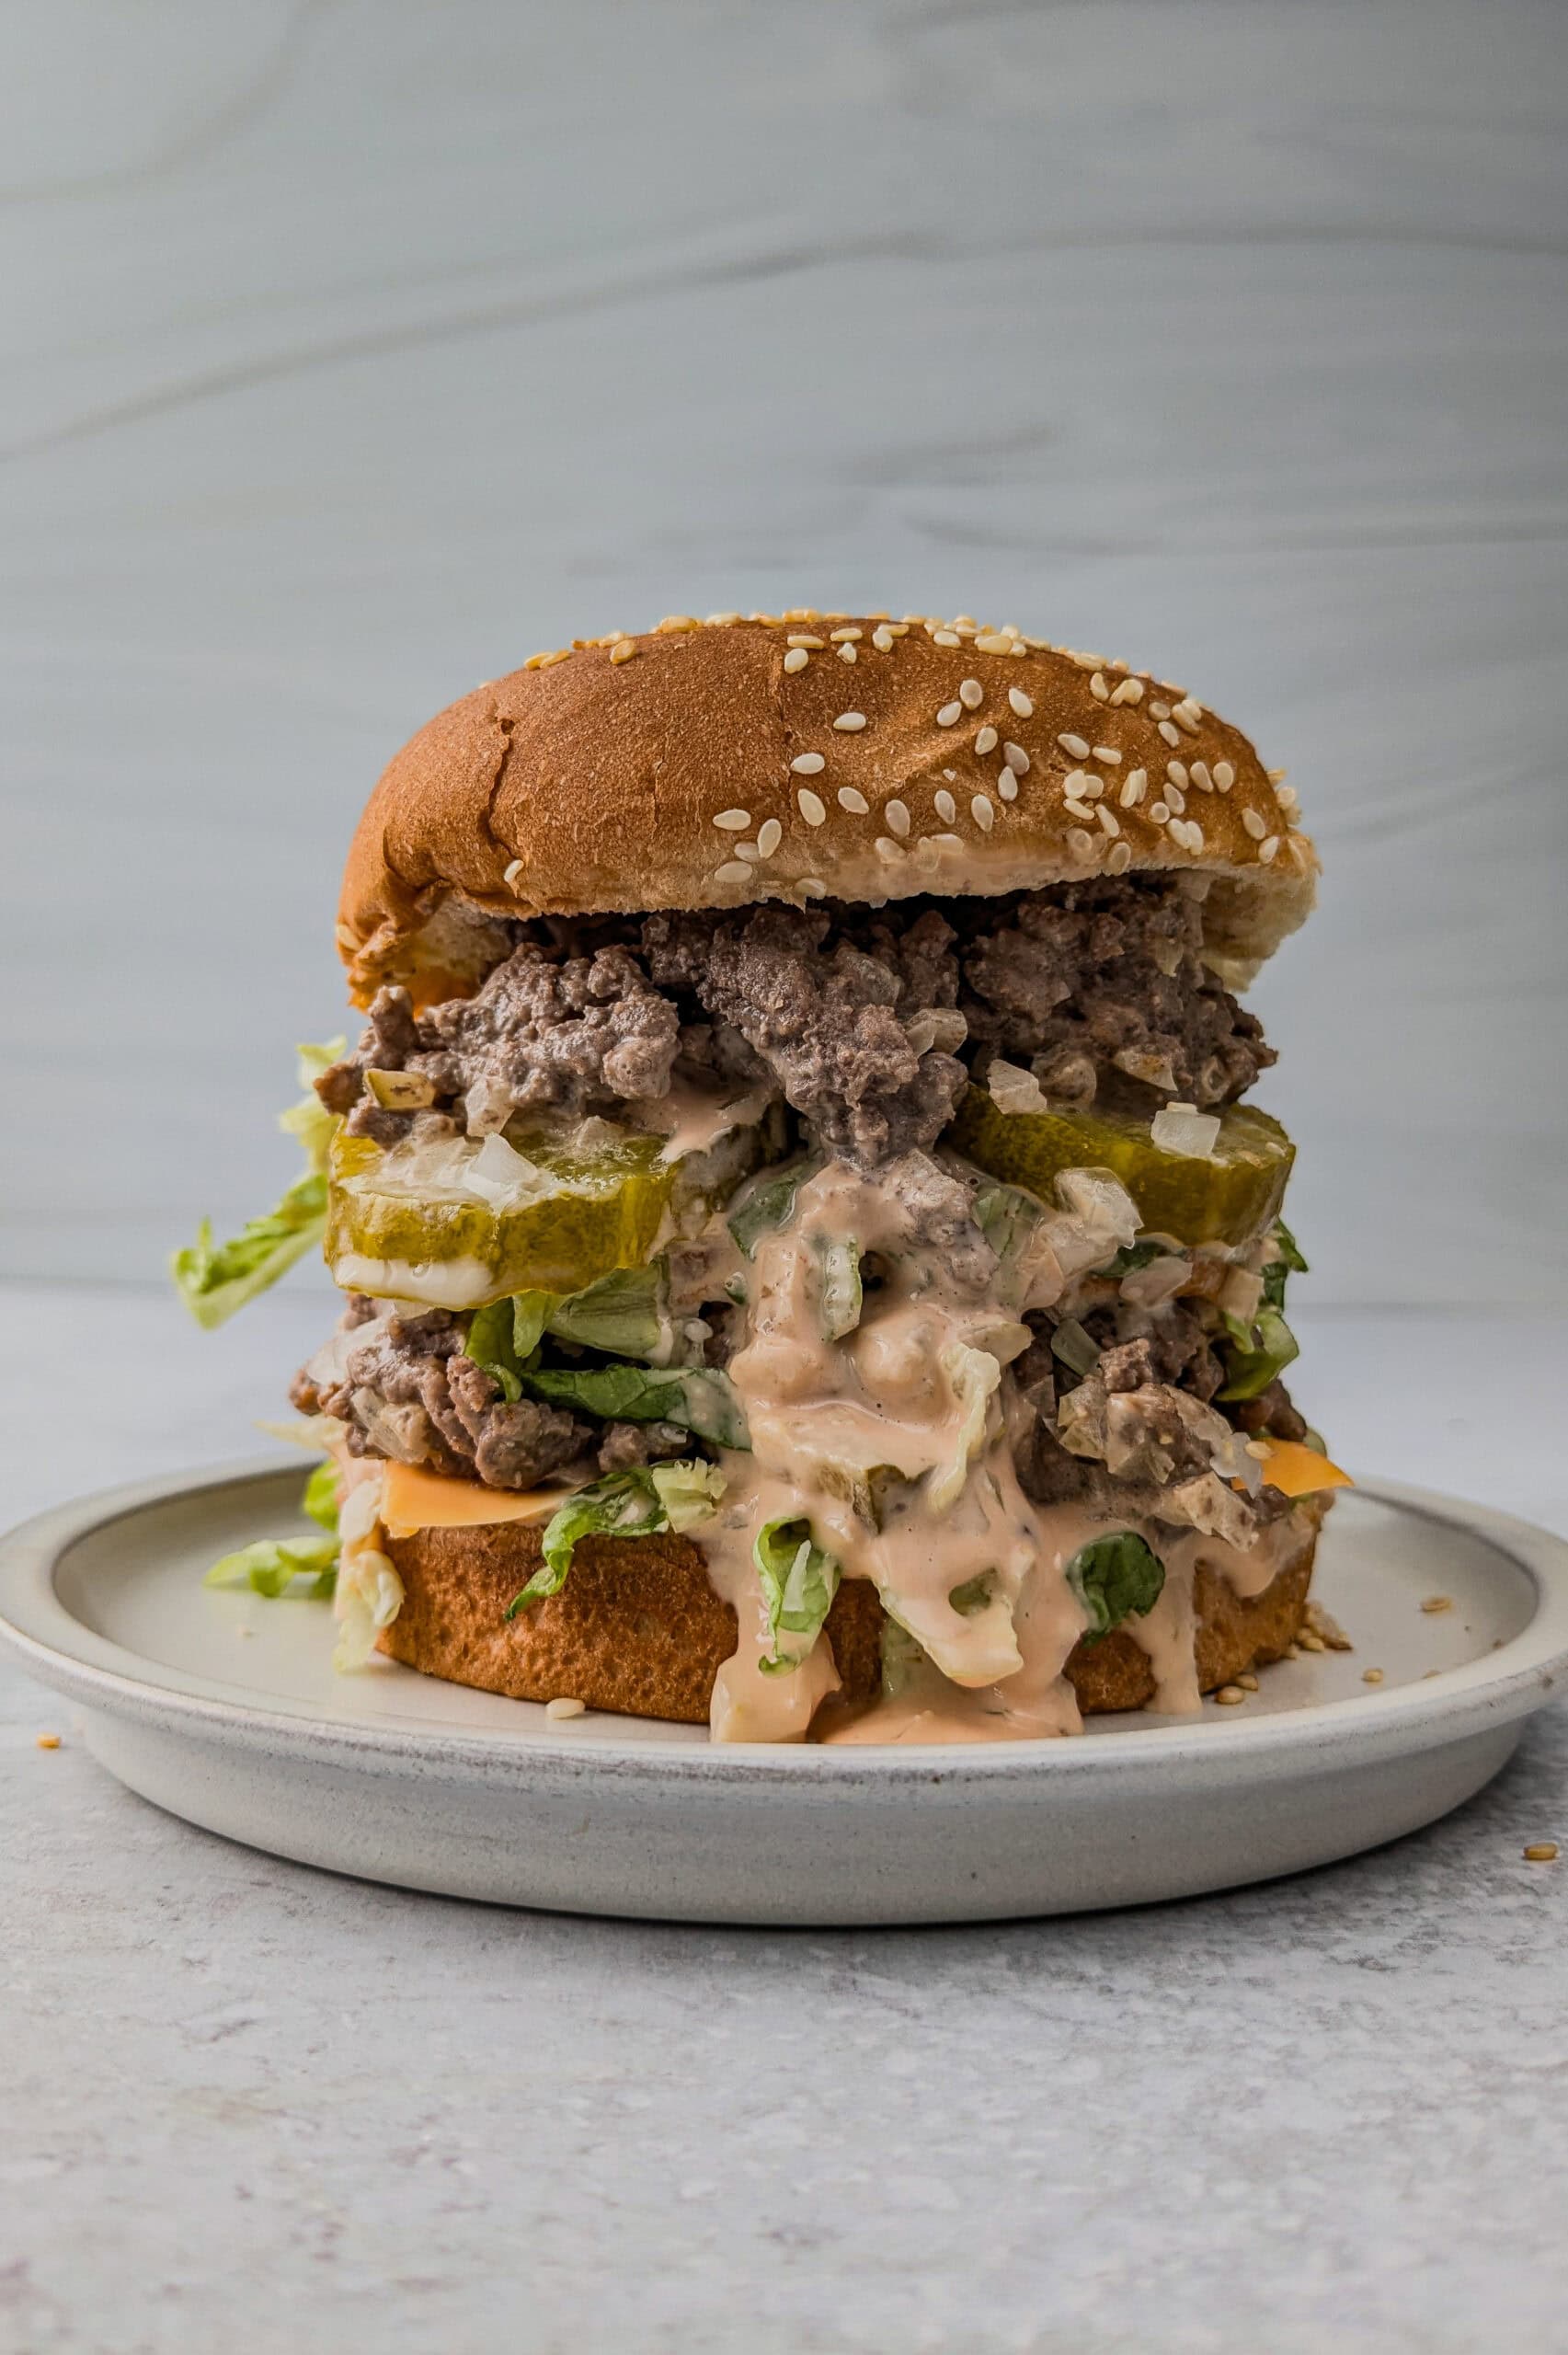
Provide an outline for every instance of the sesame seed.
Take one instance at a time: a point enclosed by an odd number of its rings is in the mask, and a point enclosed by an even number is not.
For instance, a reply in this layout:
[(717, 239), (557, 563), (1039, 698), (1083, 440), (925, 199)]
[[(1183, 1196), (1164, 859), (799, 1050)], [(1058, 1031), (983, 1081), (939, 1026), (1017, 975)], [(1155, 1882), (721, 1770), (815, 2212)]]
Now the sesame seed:
[(894, 839), (885, 835), (876, 837), (875, 844), (876, 854), (886, 862), (891, 862), (902, 858), (905, 855), (900, 844)]
[(1185, 813), (1185, 797), (1174, 785), (1168, 785), (1165, 789), (1165, 798), (1170, 809), (1179, 815)]
[(1147, 788), (1147, 772), (1141, 768), (1130, 773), (1125, 781), (1118, 797), (1121, 807), (1125, 810), (1131, 809), (1142, 799)]
[(820, 879), (814, 877), (805, 877), (800, 879), (797, 887), (801, 893), (809, 897), (823, 897), (827, 895), (826, 886)]
[(887, 824), (893, 834), (900, 838), (908, 837), (910, 828), (910, 818), (908, 809), (901, 799), (892, 798), (885, 806), (883, 813)]
[(942, 773), (944, 781), (950, 784), (956, 782), (956, 771), (950, 768), (944, 768)]
[(959, 688), (959, 700), (966, 709), (973, 710), (979, 707), (984, 698), (984, 690), (980, 682), (971, 677), (962, 682)]
[(1186, 823), (1186, 844), (1195, 856), (1201, 855), (1205, 847), (1205, 838), (1201, 826), (1196, 821), (1189, 820)]
[(985, 653), (1004, 654), (1013, 651), (1013, 640), (1008, 634), (1001, 632), (988, 632), (977, 635), (973, 641), (975, 649)]
[(963, 707), (959, 701), (954, 700), (939, 709), (936, 716), (938, 725), (944, 729), (954, 727), (962, 717)]
[(1119, 821), (1107, 805), (1103, 802), (1096, 805), (1095, 815), (1104, 832), (1110, 837), (1120, 836)]
[(1180, 761), (1173, 760), (1165, 764), (1165, 775), (1169, 781), (1179, 788), (1185, 789), (1189, 782), (1189, 774), (1185, 764)]
[(803, 650), (820, 650), (824, 645), (824, 640), (818, 636), (795, 633), (789, 635), (786, 641), (791, 649)]
[(997, 781), (997, 792), (1003, 801), (1010, 804), (1015, 800), (1018, 790), (1018, 778), (1011, 769), (1004, 769), (1000, 775)]
[(868, 813), (869, 805), (864, 796), (856, 788), (846, 787), (840, 788), (837, 798), (841, 807), (850, 814), (864, 815)]
[(610, 661), (612, 665), (620, 665), (633, 658), (637, 650), (631, 638), (622, 638), (611, 647)]
[(1068, 773), (1063, 781), (1064, 793), (1078, 794), (1086, 781), (1086, 774), (1080, 767)]
[(1020, 688), (1013, 686), (1008, 689), (1008, 700), (1011, 707), (1017, 717), (1024, 718), (1031, 718), (1034, 713), (1033, 700)]
[(508, 864), (503, 872), (503, 879), (508, 888), (514, 888), (518, 879), (524, 869), (525, 862), (521, 858), (516, 858)]
[(1163, 800), (1157, 800), (1149, 806), (1148, 816), (1152, 822), (1162, 825), (1168, 821), (1171, 814), (1168, 807)]
[(1109, 691), (1102, 672), (1096, 669), (1090, 681), (1091, 693), (1100, 701), (1109, 701)]
[(1113, 844), (1105, 859), (1106, 870), (1112, 874), (1122, 874), (1130, 867), (1132, 857), (1131, 846), (1124, 839)]
[(737, 612), (715, 613), (707, 616), (705, 626), (726, 626), (737, 625), (741, 621), (741, 615)]
[(887, 620), (883, 626), (887, 633), (896, 638), (899, 638), (909, 634), (910, 624), (910, 616), (898, 622)]
[(820, 618), (816, 609), (788, 609), (782, 617), (785, 623), (813, 622)]
[(1273, 768), (1265, 770), (1265, 775), (1270, 784), (1277, 787), (1285, 782), (1289, 772), (1284, 768)]
[(937, 815), (945, 824), (952, 825), (956, 821), (956, 807), (952, 794), (944, 788), (941, 788), (934, 794), (933, 804)]
[(1258, 1677), (1252, 1671), (1239, 1674), (1235, 1681), (1244, 1691), (1254, 1693), (1260, 1689)]
[(53, 1751), (61, 1748), (61, 1737), (57, 1733), (40, 1732), (35, 1737), (36, 1746), (42, 1751)]
[(1175, 707), (1178, 717), (1184, 709), (1189, 714), (1195, 723), (1202, 718), (1205, 710), (1198, 699), (1187, 693)]
[(725, 884), (750, 881), (751, 869), (745, 862), (737, 860), (721, 865), (715, 872), (715, 880)]
[(732, 808), (716, 814), (712, 821), (716, 828), (733, 833), (743, 833), (750, 824), (750, 813), (744, 809)]
[(1185, 705), (1177, 705), (1173, 710), (1173, 718), (1188, 734), (1195, 734), (1198, 732), (1199, 720)]
[(1219, 1688), (1213, 1697), (1219, 1706), (1236, 1706), (1244, 1702), (1247, 1696), (1243, 1689), (1237, 1684), (1228, 1684)]
[(1008, 767), (1016, 775), (1021, 776), (1028, 774), (1031, 766), (1030, 757), (1023, 747), (1013, 741), (1005, 741), (1002, 747), (1003, 758)]
[(977, 754), (983, 756), (994, 750), (999, 740), (997, 729), (988, 724), (978, 730), (974, 748)]
[(797, 792), (796, 798), (800, 814), (807, 823), (814, 827), (820, 826), (825, 821), (827, 813), (824, 803), (816, 792), (807, 787), (800, 787)]
[(580, 1698), (569, 1697), (557, 1697), (545, 1704), (545, 1717), (553, 1722), (573, 1718), (586, 1713), (587, 1706)]
[(946, 628), (932, 631), (933, 642), (944, 647), (958, 647), (964, 642), (957, 633)]
[(1093, 822), (1093, 813), (1092, 808), (1070, 796), (1064, 796), (1064, 809), (1073, 817), (1087, 823)]
[(759, 830), (757, 844), (759, 854), (764, 859), (771, 857), (782, 841), (783, 828), (778, 818), (769, 818)]
[(1181, 740), (1180, 732), (1171, 720), (1165, 719), (1159, 722), (1159, 733), (1166, 743), (1173, 747), (1179, 746)]
[(1265, 821), (1254, 810), (1247, 809), (1242, 811), (1242, 823), (1245, 831), (1254, 841), (1262, 842), (1268, 831)]
[(817, 752), (806, 752), (793, 758), (790, 764), (791, 770), (795, 775), (807, 775), (819, 774), (826, 766), (825, 756)]
[(1120, 765), (1123, 757), (1121, 752), (1109, 746), (1099, 745), (1093, 747), (1094, 758), (1104, 764), (1110, 765)]
[(1442, 1594), (1435, 1594), (1423, 1600), (1420, 1608), (1425, 1614), (1433, 1615), (1446, 1613), (1453, 1608), (1452, 1598)]
[(853, 664), (857, 661), (857, 652), (854, 644), (846, 643), (839, 647), (837, 650), (840, 659), (846, 663)]
[(1216, 787), (1221, 794), (1230, 792), (1235, 781), (1235, 769), (1228, 760), (1215, 764), (1213, 770), (1213, 781)]
[(755, 864), (761, 856), (758, 845), (754, 841), (741, 841), (735, 844), (736, 855), (741, 860), (750, 864)]
[[(1543, 1842), (1528, 1844), (1522, 1851), (1524, 1860), (1539, 1863), (1550, 1863), (1557, 1860), (1559, 1854), (1558, 1844), (1551, 1842)], [(40, 1737), (40, 1746), (51, 1746), (44, 1737)], [(56, 1746), (58, 1738), (54, 1738)]]
[(859, 626), (848, 626), (830, 632), (830, 641), (835, 644), (851, 643), (858, 641), (863, 638), (864, 632)]
[(1104, 794), (1104, 780), (1095, 773), (1084, 773), (1080, 789), (1080, 798), (1091, 801), (1096, 800)]
[(971, 814), (982, 832), (989, 833), (992, 829), (995, 820), (994, 805), (986, 794), (977, 794), (972, 798), (970, 805)]
[(1144, 692), (1143, 683), (1138, 678), (1127, 678), (1112, 693), (1110, 699), (1112, 706), (1135, 705), (1141, 701)]
[(1069, 831), (1067, 837), (1068, 846), (1076, 857), (1086, 860), (1093, 855), (1094, 840), (1082, 827), (1074, 827)]
[(703, 626), (695, 616), (681, 615), (665, 616), (656, 625), (656, 634), (665, 634), (683, 632), (699, 628)]
[(1289, 816), (1293, 816), (1299, 810), (1299, 798), (1294, 788), (1285, 786), (1275, 787), (1275, 793), (1277, 805)]
[(1325, 1654), (1328, 1648), (1323, 1638), (1311, 1630), (1303, 1629), (1299, 1632), (1296, 1641), (1301, 1650), (1314, 1654)]
[(1192, 764), (1190, 773), (1192, 783), (1204, 792), (1213, 792), (1213, 780), (1207, 763), (1196, 761)]
[(1276, 836), (1270, 836), (1260, 844), (1258, 856), (1260, 863), (1266, 865), (1273, 863), (1280, 845), (1280, 838)]
[(878, 650), (885, 653), (893, 649), (895, 639), (892, 631), (884, 625), (874, 631), (872, 640), (874, 647)]
[(857, 711), (850, 710), (840, 714), (832, 723), (835, 729), (841, 732), (857, 732), (864, 729), (867, 723), (864, 715)]
[(921, 854), (932, 851), (962, 850), (964, 846), (961, 837), (949, 832), (923, 837), (919, 846)]
[(792, 673), (797, 672), (806, 667), (809, 658), (807, 650), (804, 648), (795, 648), (785, 653), (783, 661), (783, 667), (785, 672)]
[(1382, 1683), (1385, 1680), (1385, 1671), (1379, 1668), (1368, 1668), (1362, 1672), (1362, 1682), (1374, 1685)]

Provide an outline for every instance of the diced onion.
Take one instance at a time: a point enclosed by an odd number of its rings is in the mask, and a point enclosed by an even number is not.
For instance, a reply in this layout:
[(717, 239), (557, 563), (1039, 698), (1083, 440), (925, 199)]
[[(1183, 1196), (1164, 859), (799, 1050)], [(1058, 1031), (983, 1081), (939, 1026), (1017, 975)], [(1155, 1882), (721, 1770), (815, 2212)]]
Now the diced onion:
[(1102, 1233), (1121, 1245), (1130, 1245), (1139, 1233), (1140, 1220), (1137, 1206), (1128, 1191), (1110, 1171), (1100, 1169), (1079, 1168), (1061, 1171), (1056, 1180), (1056, 1191), (1065, 1209), (1082, 1221), (1094, 1232)]
[(1031, 1073), (1015, 1064), (998, 1059), (991, 1063), (987, 1077), (987, 1087), (998, 1109), (1005, 1114), (1044, 1114), (1049, 1109), (1038, 1081)]
[(539, 1176), (535, 1166), (520, 1154), (499, 1134), (489, 1134), (462, 1173), (466, 1188), (497, 1207), (521, 1194)]
[(1192, 1105), (1171, 1103), (1156, 1114), (1150, 1125), (1150, 1140), (1158, 1149), (1183, 1157), (1211, 1159), (1221, 1124), (1219, 1115), (1200, 1113)]

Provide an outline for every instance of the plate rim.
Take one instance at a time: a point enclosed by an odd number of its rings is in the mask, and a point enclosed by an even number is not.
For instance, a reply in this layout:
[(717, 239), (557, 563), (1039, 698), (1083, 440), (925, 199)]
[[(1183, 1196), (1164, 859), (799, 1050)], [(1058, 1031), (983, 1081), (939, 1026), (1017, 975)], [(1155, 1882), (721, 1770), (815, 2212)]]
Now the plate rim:
[(794, 1786), (797, 1790), (1034, 1782), (1092, 1774), (1103, 1783), (1175, 1765), (1257, 1780), (1299, 1772), (1305, 1754), (1326, 1751), (1345, 1767), (1445, 1744), (1531, 1714), (1551, 1702), (1568, 1668), (1568, 1540), (1511, 1513), (1404, 1482), (1358, 1478), (1355, 1492), (1371, 1501), (1459, 1530), (1498, 1553), (1531, 1580), (1536, 1605), (1524, 1628), (1495, 1650), (1418, 1682), (1243, 1720), (1185, 1719), (1098, 1733), (1090, 1740), (970, 1744), (791, 1745), (654, 1742), (608, 1735), (580, 1745), (556, 1732), (380, 1726), (267, 1706), (199, 1675), (155, 1662), (85, 1626), (60, 1601), (53, 1577), (69, 1548), (97, 1531), (161, 1505), (292, 1473), (286, 1458), (246, 1458), (118, 1485), (44, 1510), (0, 1536), (0, 1644), (30, 1673), (91, 1709), (282, 1755), (457, 1779), (502, 1776), (567, 1781), (631, 1777), (655, 1785)]

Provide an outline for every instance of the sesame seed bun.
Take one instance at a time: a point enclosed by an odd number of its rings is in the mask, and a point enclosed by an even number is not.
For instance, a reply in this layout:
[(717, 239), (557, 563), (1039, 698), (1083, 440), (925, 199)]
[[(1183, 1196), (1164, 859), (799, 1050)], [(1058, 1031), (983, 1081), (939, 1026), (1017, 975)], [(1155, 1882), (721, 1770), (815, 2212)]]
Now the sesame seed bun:
[(987, 895), (1124, 872), (1189, 871), (1214, 879), (1205, 911), (1206, 953), (1224, 980), (1240, 987), (1311, 908), (1318, 861), (1276, 771), (1271, 778), (1248, 740), (1170, 684), (1125, 665), (974, 624), (802, 614), (672, 619), (647, 634), (576, 642), (469, 695), (430, 721), (389, 764), (350, 846), (339, 912), (338, 940), (361, 1003), (385, 981), (405, 981), (422, 1001), (471, 986), (505, 948), (495, 917), (738, 907), (771, 899), (804, 906), (823, 896), (875, 904), (920, 893)]
[[(539, 1528), (517, 1522), (466, 1529), (431, 1529), (383, 1541), (405, 1587), (404, 1608), (377, 1639), (381, 1651), (422, 1672), (505, 1696), (541, 1702), (571, 1697), (607, 1712), (705, 1724), (716, 1671), (737, 1648), (737, 1614), (712, 1590), (698, 1543), (672, 1534), (582, 1539), (565, 1588), (509, 1623), (505, 1609), (542, 1562)], [(1211, 1692), (1257, 1665), (1277, 1660), (1300, 1629), (1312, 1570), (1321, 1503), (1296, 1509), (1304, 1545), (1261, 1594), (1246, 1599), (1201, 1564), (1194, 1582), (1196, 1661), (1200, 1689)], [(1094, 1643), (1080, 1642), (1066, 1666), (1082, 1708), (1090, 1715), (1143, 1708), (1155, 1697), (1153, 1667), (1134, 1637), (1120, 1628)], [(880, 1689), (881, 1604), (868, 1581), (844, 1580), (826, 1624), (847, 1701), (870, 1702)]]

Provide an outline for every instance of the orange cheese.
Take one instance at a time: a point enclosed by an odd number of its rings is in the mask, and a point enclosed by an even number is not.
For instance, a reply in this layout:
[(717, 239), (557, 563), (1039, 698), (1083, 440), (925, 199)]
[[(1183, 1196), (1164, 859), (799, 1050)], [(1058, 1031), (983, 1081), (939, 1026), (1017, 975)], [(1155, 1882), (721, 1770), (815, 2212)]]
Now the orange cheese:
[(441, 1476), (395, 1462), (387, 1463), (379, 1517), (389, 1536), (400, 1538), (422, 1528), (458, 1528), (546, 1518), (562, 1503), (562, 1490), (504, 1491), (473, 1481)]
[(1302, 1443), (1267, 1440), (1268, 1455), (1259, 1463), (1264, 1481), (1289, 1498), (1297, 1498), (1325, 1489), (1354, 1485), (1347, 1474), (1319, 1453)]

